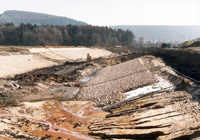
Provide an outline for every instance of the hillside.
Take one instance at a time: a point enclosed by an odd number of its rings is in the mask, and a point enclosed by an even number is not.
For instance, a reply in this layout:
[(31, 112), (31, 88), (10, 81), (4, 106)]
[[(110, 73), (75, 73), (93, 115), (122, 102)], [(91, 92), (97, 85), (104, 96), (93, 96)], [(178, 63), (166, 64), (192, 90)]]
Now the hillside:
[(6, 11), (2, 14), (0, 14), (0, 21), (1, 23), (12, 22), (16, 25), (18, 25), (22, 23), (29, 23), (39, 25), (48, 25), (46, 24), (53, 25), (66, 25), (70, 24), (75, 25), (87, 25), (87, 23), (79, 21), (74, 20), (66, 17), (56, 16), (46, 14), (30, 12), (23, 11), (9, 10), (7, 11)]
[(142, 37), (146, 40), (161, 40), (168, 41), (166, 40), (176, 41), (180, 41), (182, 42), (187, 40), (194, 39), (200, 36), (200, 26), (156, 26), (150, 25), (152, 26), (133, 26), (129, 25), (125, 26), (125, 25), (123, 26), (112, 26), (112, 28), (119, 28), (127, 30), (128, 29), (133, 32), (136, 37), (137, 38)]
[(188, 47), (200, 47), (200, 41), (197, 41), (195, 42)]
[(179, 48), (184, 48), (188, 47), (194, 43), (196, 42), (194, 41), (187, 41), (183, 42), (183, 43), (178, 45)]

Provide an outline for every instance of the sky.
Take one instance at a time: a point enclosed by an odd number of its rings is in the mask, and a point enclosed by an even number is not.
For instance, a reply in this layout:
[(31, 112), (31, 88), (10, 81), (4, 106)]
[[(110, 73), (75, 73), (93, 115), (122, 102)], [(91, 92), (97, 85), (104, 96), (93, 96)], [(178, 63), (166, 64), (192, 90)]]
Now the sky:
[(15, 10), (35, 12), (39, 13), (43, 13), (66, 17), (74, 19), (85, 22), (91, 25), (105, 26), (124, 25), (200, 25), (200, 0), (0, 0), (0, 14), (7, 10)]

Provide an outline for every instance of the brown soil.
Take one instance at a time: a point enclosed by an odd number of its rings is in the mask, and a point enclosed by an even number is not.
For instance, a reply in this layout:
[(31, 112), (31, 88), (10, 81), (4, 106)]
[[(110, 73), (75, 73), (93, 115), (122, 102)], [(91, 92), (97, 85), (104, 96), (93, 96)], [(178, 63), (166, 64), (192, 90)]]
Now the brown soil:
[[(51, 101), (50, 103), (46, 102), (48, 103), (44, 104), (43, 108), (48, 111), (47, 116), (46, 114), (45, 122), (39, 122), (41, 123), (45, 123), (53, 125), (47, 128), (48, 130), (41, 131), (41, 129), (39, 129), (32, 131), (29, 129), (30, 127), (31, 126), (27, 127), (24, 126), (24, 130), (28, 132), (26, 133), (32, 134), (38, 137), (43, 137), (48, 136), (52, 139), (58, 139), (60, 136), (60, 139), (83, 139), (84, 137), (88, 139), (89, 139), (89, 137), (85, 135), (80, 133), (81, 134), (74, 132), (77, 131), (83, 130), (87, 131), (87, 128), (89, 125), (93, 120), (94, 119), (90, 118), (89, 119), (76, 116), (71, 113), (64, 110), (63, 108), (64, 108), (68, 109), (66, 105), (62, 105), (60, 102), (56, 101)], [(96, 112), (94, 111), (89, 111), (90, 108), (94, 108), (92, 106), (88, 106), (88, 108), (86, 108), (84, 107), (88, 105), (87, 104), (83, 104), (83, 106), (79, 106), (79, 103), (74, 103), (74, 106), (72, 102), (72, 107), (71, 105), (69, 109), (74, 110), (72, 111), (77, 112), (82, 108), (85, 108), (83, 116), (84, 116), (91, 113), (92, 114)], [(71, 104), (70, 101), (69, 104)], [(76, 108), (76, 109), (74, 108), (75, 106)], [(31, 122), (34, 123), (34, 122), (35, 121)]]
[[(20, 138), (26, 138), (30, 139), (34, 137), (40, 139), (69, 139), (73, 140), (84, 139), (95, 139), (87, 135), (88, 127), (94, 120), (99, 119), (105, 118), (106, 113), (99, 108), (94, 107), (92, 102), (81, 102), (83, 101), (75, 102), (70, 101), (68, 102), (62, 102), (54, 100), (50, 100), (45, 102), (31, 103), (31, 106), (26, 104), (21, 107), (13, 108), (14, 107), (6, 108), (2, 108), (0, 116), (0, 122), (3, 123), (12, 129), (8, 132), (0, 126), (0, 133), (10, 137), (18, 139)], [(42, 109), (38, 110), (40, 107), (36, 104), (42, 104)], [(21, 135), (21, 137), (16, 133), (17, 129)], [(42, 115), (41, 117), (37, 117), (37, 115)]]

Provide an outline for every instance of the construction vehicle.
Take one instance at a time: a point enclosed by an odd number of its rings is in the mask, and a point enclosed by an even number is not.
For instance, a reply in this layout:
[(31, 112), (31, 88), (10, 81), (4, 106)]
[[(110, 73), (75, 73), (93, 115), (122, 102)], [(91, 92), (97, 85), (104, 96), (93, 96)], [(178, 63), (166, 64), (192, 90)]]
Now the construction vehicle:
[(87, 61), (91, 61), (91, 56), (88, 52), (87, 55)]

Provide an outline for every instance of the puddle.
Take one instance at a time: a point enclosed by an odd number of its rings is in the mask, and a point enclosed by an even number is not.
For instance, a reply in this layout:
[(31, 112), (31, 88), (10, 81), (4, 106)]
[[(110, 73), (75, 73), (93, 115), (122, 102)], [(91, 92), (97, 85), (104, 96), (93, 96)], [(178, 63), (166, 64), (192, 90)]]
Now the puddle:
[(50, 92), (54, 93), (57, 92), (64, 92), (64, 94), (68, 94), (71, 95), (69, 94), (76, 95), (78, 93), (79, 89), (80, 88), (74, 87), (60, 86), (56, 87), (52, 88), (51, 87)]
[(85, 130), (87, 130), (87, 128), (90, 124), (92, 120), (96, 119), (97, 118), (86, 116), (87, 115), (91, 113), (91, 114), (102, 111), (101, 109), (96, 108), (92, 106), (86, 102), (72, 102), (74, 101), (64, 102), (54, 101), (52, 105), (52, 102), (51, 104), (47, 103), (44, 107), (44, 108), (49, 110), (49, 114), (47, 116), (44, 122), (51, 123), (49, 131), (52, 132), (60, 134), (64, 134), (69, 135), (75, 137), (78, 139), (92, 140), (95, 139), (84, 134), (76, 132), (76, 128), (80, 128), (80, 127)]
[(66, 98), (71, 99), (78, 93), (80, 89), (77, 87), (73, 87), (61, 86), (57, 86), (59, 87), (54, 87), (52, 88), (48, 91), (50, 95), (53, 95), (56, 99), (56, 97), (59, 98)]
[(86, 76), (78, 82), (82, 83), (85, 83), (89, 81), (91, 79), (98, 75), (98, 73), (103, 69), (98, 69), (94, 71), (89, 75)]
[(67, 107), (62, 106), (62, 109), (65, 110), (65, 111), (70, 113), (74, 115), (72, 116), (76, 116), (82, 118), (89, 118), (100, 119), (102, 118), (97, 118), (97, 116), (95, 117), (89, 116), (96, 113), (103, 112), (101, 109), (91, 106), (87, 106), (87, 105), (83, 107), (82, 107), (77, 110), (78, 109), (69, 108), (65, 108)]

